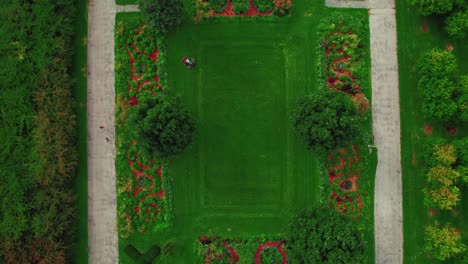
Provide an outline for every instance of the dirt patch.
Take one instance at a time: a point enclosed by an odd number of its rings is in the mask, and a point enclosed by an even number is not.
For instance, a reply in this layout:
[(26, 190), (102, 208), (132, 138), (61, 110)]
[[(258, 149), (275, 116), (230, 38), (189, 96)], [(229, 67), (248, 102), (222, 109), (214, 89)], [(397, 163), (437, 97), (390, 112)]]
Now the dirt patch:
[(455, 135), (457, 133), (457, 129), (454, 125), (453, 127), (449, 127), (447, 128), (447, 132), (451, 135)]
[(450, 51), (448, 52), (453, 51), (454, 47), (452, 44), (448, 44), (446, 47), (446, 51)]
[(433, 129), (431, 125), (427, 124), (426, 124), (424, 128), (424, 133), (427, 135), (431, 135), (433, 131)]
[(429, 217), (433, 217), (439, 214), (439, 210), (430, 208), (427, 210), (427, 214)]
[(428, 29), (428, 27), (426, 23), (423, 23), (421, 26), (421, 31), (424, 33), (426, 33)]

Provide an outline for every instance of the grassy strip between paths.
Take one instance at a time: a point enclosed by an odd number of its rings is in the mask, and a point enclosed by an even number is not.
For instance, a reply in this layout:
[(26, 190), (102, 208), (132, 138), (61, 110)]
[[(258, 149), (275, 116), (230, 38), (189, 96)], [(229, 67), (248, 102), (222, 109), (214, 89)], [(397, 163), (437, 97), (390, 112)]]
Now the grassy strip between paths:
[(72, 61), (71, 74), (75, 81), (72, 91), (73, 96), (77, 103), (76, 107), (77, 119), (77, 142), (78, 160), (77, 173), (73, 186), (74, 191), (77, 196), (77, 231), (76, 242), (72, 249), (72, 257), (71, 262), (75, 263), (84, 264), (88, 262), (88, 209), (87, 205), (88, 201), (87, 182), (87, 67), (87, 1), (81, 0), (76, 3), (77, 9), (77, 15), (75, 21), (75, 33), (72, 44), (73, 44), (74, 54)]
[[(460, 205), (456, 210), (457, 214), (440, 212), (434, 215), (424, 206), (422, 189), (426, 186), (424, 160), (420, 157), (423, 153), (423, 142), (427, 139), (434, 137), (442, 137), (451, 140), (468, 136), (467, 124), (458, 125), (456, 135), (450, 135), (442, 124), (425, 121), (421, 109), (422, 95), (418, 93), (417, 88), (418, 78), (415, 73), (415, 63), (425, 51), (435, 48), (445, 49), (449, 45), (453, 45), (453, 51), (460, 65), (460, 75), (468, 73), (468, 42), (454, 41), (449, 38), (443, 29), (444, 24), (441, 19), (423, 17), (416, 15), (416, 10), (409, 5), (407, 1), (399, 0), (397, 6), (398, 55), (399, 61), (401, 122), (402, 136), (402, 150), (404, 225), (404, 262), (414, 264), (423, 263), (454, 263), (453, 260), (441, 262), (424, 254), (424, 227), (429, 224), (433, 224), (436, 220), (442, 224), (450, 222), (461, 231), (463, 243), (468, 244), (468, 214), (468, 191), (466, 187), (460, 189), (462, 193)], [(428, 135), (424, 133), (426, 124), (432, 128), (432, 134)]]

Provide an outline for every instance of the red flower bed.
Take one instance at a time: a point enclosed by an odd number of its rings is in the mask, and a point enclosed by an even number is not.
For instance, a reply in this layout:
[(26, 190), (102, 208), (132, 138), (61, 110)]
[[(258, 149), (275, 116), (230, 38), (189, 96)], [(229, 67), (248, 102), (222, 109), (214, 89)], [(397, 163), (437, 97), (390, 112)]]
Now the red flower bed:
[(225, 10), (221, 12), (216, 12), (212, 15), (215, 16), (226, 16), (230, 17), (237, 16), (241, 16), (246, 17), (258, 15), (261, 16), (267, 16), (272, 14), (273, 10), (271, 10), (267, 12), (262, 12), (258, 11), (253, 2), (253, 0), (250, 0), (250, 7), (248, 11), (244, 13), (238, 14), (235, 13), (233, 9), (233, 1), (229, 0), (227, 6)]
[[(130, 67), (132, 74), (131, 78), (133, 82), (128, 89), (130, 94), (136, 87), (136, 95), (140, 94), (142, 89), (149, 89), (154, 96), (157, 90), (162, 90), (162, 87), (159, 82), (159, 76), (156, 75), (157, 64), (159, 52), (157, 46), (149, 52), (144, 52), (150, 47), (149, 43), (153, 42), (152, 37), (145, 35), (144, 27), (144, 25), (137, 28), (133, 38), (128, 40), (126, 45), (127, 53), (129, 59)], [(137, 96), (131, 96), (129, 102), (133, 106), (138, 105), (139, 101)], [(143, 64), (139, 67), (138, 74), (135, 66), (138, 62), (138, 65)], [(136, 38), (142, 42), (137, 44)]]
[[(165, 200), (165, 192), (162, 187), (162, 167), (160, 164), (157, 168), (152, 160), (147, 165), (139, 161), (139, 155), (138, 151), (134, 152), (132, 156), (128, 151), (127, 154), (127, 160), (130, 167), (135, 178), (136, 185), (133, 191), (133, 197), (138, 200), (138, 204), (135, 209), (139, 217), (144, 217), (146, 222), (156, 220), (155, 214), (156, 215), (162, 212), (158, 205), (158, 200)], [(131, 143), (131, 147), (135, 147), (136, 142), (132, 141)], [(152, 176), (155, 172), (158, 177), (156, 178)]]
[(363, 205), (359, 196), (358, 181), (360, 157), (358, 153), (357, 148), (353, 145), (351, 145), (351, 150), (343, 148), (330, 155), (328, 159), (328, 180), (331, 187), (331, 194), (329, 198), (329, 206), (334, 208), (342, 213), (355, 216), (355, 219), (360, 216)]
[[(209, 264), (213, 261), (222, 261), (222, 263), (226, 263), (233, 264), (238, 262), (239, 258), (238, 254), (231, 245), (229, 245), (225, 240), (222, 244), (222, 246), (218, 243), (216, 248), (211, 248), (209, 249), (205, 258), (205, 264)], [(223, 261), (226, 260), (226, 262)]]
[(276, 241), (275, 242), (271, 242), (269, 241), (259, 246), (256, 252), (255, 257), (255, 264), (261, 264), (261, 256), (264, 250), (264, 249), (271, 248), (275, 248), (279, 251), (282, 256), (282, 264), (287, 264), (287, 255), (281, 243)]

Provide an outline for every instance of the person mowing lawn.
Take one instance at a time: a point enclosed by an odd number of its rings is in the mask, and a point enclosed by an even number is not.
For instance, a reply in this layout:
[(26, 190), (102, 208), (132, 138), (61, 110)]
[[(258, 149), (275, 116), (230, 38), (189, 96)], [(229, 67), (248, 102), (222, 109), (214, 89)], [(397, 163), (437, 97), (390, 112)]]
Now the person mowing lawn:
[(185, 56), (182, 59), (182, 61), (188, 69), (189, 68), (193, 68), (195, 65), (195, 60), (193, 58), (191, 59)]

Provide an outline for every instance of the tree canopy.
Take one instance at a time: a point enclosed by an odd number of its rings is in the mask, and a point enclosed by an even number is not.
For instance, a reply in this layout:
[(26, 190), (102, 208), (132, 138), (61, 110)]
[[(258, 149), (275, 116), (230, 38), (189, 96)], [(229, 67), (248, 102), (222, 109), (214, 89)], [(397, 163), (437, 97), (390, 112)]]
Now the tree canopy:
[(354, 223), (343, 215), (335, 210), (326, 207), (304, 211), (295, 217), (290, 225), (289, 246), (292, 254), (300, 263), (309, 264), (319, 264), (323, 263), (336, 264), (344, 263), (349, 264), (359, 264), (367, 262), (366, 248), (362, 233), (358, 229)]
[(322, 89), (314, 93), (299, 99), (295, 108), (291, 114), (292, 123), (297, 133), (310, 149), (315, 150), (331, 150), (349, 143), (359, 135), (361, 123), (361, 116), (358, 112), (357, 108), (353, 103), (350, 97), (343, 93), (328, 89)]
[(183, 14), (183, 4), (182, 0), (139, 0), (139, 8), (142, 13), (144, 18), (147, 25), (155, 31), (161, 33), (166, 33), (174, 28), (182, 22)]
[(439, 227), (437, 221), (435, 225), (430, 225), (426, 226), (425, 231), (425, 250), (436, 258), (442, 261), (449, 259), (466, 251), (466, 246), (462, 243), (460, 231), (454, 228), (449, 224), (447, 224), (443, 227)]
[(147, 96), (143, 97), (138, 106), (131, 108), (129, 116), (129, 123), (135, 128), (133, 130), (139, 144), (150, 153), (155, 154), (162, 159), (182, 152), (192, 141), (195, 128), (195, 124), (194, 120), (188, 111), (183, 106), (179, 99), (166, 92), (160, 92), (155, 96)]

